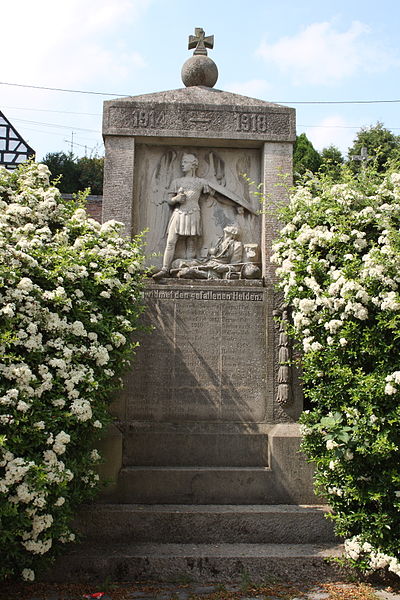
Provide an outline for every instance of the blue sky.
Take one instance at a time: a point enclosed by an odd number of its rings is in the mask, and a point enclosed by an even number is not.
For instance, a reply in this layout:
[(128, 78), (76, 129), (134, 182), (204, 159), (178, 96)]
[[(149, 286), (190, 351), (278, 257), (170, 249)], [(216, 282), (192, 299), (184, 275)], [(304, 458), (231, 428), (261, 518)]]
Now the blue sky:
[[(0, 80), (0, 108), (41, 158), (48, 152), (69, 151), (73, 137), (75, 155), (103, 154), (101, 131), (102, 103), (116, 94), (136, 95), (183, 87), (180, 77), (181, 66), (193, 52), (187, 50), (188, 36), (198, 27), (215, 36), (215, 47), (209, 53), (218, 66), (219, 78), (215, 87), (295, 107), (297, 112), (297, 134), (305, 132), (318, 150), (334, 143), (345, 153), (360, 128), (380, 121), (396, 134), (400, 134), (400, 103), (340, 104), (295, 104), (299, 102), (340, 101), (400, 100), (400, 50), (399, 45), (400, 3), (396, 0), (325, 0), (280, 0), (197, 0), (58, 0), (21, 0), (2, 4), (2, 38), (3, 56)], [(10, 83), (106, 93), (110, 95), (59, 92), (6, 85)]]

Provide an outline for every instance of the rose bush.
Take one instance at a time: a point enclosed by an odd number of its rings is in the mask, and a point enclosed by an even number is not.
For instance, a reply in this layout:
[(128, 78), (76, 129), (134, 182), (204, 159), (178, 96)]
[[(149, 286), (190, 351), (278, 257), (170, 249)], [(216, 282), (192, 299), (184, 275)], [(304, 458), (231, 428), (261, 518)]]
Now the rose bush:
[(106, 407), (117, 378), (136, 346), (132, 339), (142, 308), (142, 256), (140, 238), (131, 242), (121, 237), (121, 223), (109, 222), (102, 225), (87, 217), (81, 198), (73, 202), (63, 201), (58, 190), (49, 183), (49, 171), (44, 164), (26, 163), (13, 172), (0, 168), (0, 452), (0, 578), (22, 575), (27, 581), (35, 578), (34, 569), (58, 551), (60, 544), (73, 540), (71, 519), (78, 504), (93, 496), (99, 482), (94, 465), (100, 458), (94, 444), (104, 426), (111, 421)]
[(311, 408), (302, 414), (303, 449), (316, 466), (316, 489), (325, 496), (332, 508), (337, 533), (345, 538), (345, 552), (352, 563), (366, 570), (386, 567), (400, 576), (400, 329), (400, 174), (393, 172), (381, 177), (372, 171), (363, 171), (358, 179), (347, 173), (340, 184), (334, 184), (326, 177), (310, 179), (297, 188), (281, 215), (285, 224), (274, 247), (273, 261), (278, 265), (277, 272), (285, 300), (293, 309), (291, 331), (301, 347), (305, 394)]

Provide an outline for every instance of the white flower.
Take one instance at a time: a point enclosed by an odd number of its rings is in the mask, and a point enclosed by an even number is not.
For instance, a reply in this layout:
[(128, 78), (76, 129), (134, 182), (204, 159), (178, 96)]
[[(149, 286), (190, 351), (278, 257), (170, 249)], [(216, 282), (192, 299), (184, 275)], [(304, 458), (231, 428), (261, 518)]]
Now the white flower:
[(35, 577), (35, 574), (33, 570), (32, 569), (25, 568), (22, 572), (22, 578), (26, 581), (34, 581)]
[(332, 450), (340, 445), (334, 440), (330, 439), (326, 441), (326, 446), (328, 450)]
[(308, 314), (312, 312), (316, 309), (316, 305), (314, 300), (306, 298), (299, 300), (299, 309), (302, 313), (307, 314)]
[(65, 502), (65, 498), (61, 496), (56, 500), (57, 501), (53, 504), (56, 506), (62, 506)]
[(359, 542), (359, 537), (357, 536), (352, 538), (348, 539), (345, 540), (344, 545), (345, 555), (350, 558), (354, 560), (357, 560), (362, 552), (362, 548), (360, 543)]
[(36, 540), (29, 540), (21, 543), (28, 551), (34, 554), (43, 554), (47, 553), (50, 549), (52, 545), (52, 539), (50, 538), (44, 541)]
[(56, 435), (55, 441), (53, 447), (53, 451), (57, 454), (62, 454), (64, 453), (66, 449), (66, 445), (70, 440), (70, 436), (63, 431), (60, 432), (60, 433)]
[(82, 399), (76, 398), (71, 405), (71, 412), (76, 416), (78, 420), (83, 422), (91, 419), (92, 415), (92, 411), (89, 400)]
[(17, 285), (17, 288), (26, 292), (30, 292), (33, 288), (33, 283), (31, 279), (26, 277), (25, 277), (21, 279)]
[(102, 423), (98, 420), (97, 420), (93, 422), (93, 427), (98, 428), (99, 428), (99, 429), (103, 427)]
[(101, 458), (99, 453), (97, 449), (93, 449), (91, 452), (90, 456), (93, 461), (97, 461)]
[(71, 329), (71, 331), (74, 335), (79, 336), (83, 336), (83, 337), (87, 335), (87, 333), (82, 322), (80, 321), (76, 321), (72, 324)]
[(392, 310), (396, 311), (400, 309), (400, 304), (398, 294), (393, 291), (388, 293), (382, 298), (381, 306), (380, 304), (381, 310)]
[(339, 340), (339, 342), (342, 347), (346, 346), (348, 342), (346, 338), (342, 337)]
[(335, 495), (340, 497), (343, 496), (343, 491), (342, 489), (335, 486), (331, 487), (329, 487), (328, 486), (327, 491), (329, 494)]
[(384, 393), (387, 395), (392, 395), (396, 393), (397, 393), (397, 388), (394, 387), (391, 383), (387, 383), (384, 389)]

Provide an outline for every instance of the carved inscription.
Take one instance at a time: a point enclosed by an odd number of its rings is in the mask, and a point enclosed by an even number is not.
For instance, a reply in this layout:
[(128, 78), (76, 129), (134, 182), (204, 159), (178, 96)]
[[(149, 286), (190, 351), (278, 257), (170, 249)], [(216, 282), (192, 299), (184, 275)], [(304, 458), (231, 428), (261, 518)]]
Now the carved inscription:
[(265, 114), (255, 113), (235, 113), (236, 128), (237, 132), (244, 132), (263, 133), (267, 132), (268, 126), (267, 117)]
[(216, 300), (239, 301), (263, 302), (263, 292), (247, 291), (234, 291), (200, 290), (191, 291), (183, 290), (171, 290), (155, 289), (153, 290), (145, 290), (144, 295), (146, 299), (154, 298), (155, 299), (168, 299), (203, 300)]
[(212, 121), (216, 114), (222, 114), (218, 113), (206, 111), (191, 111), (188, 118), (189, 122), (196, 125), (210, 125)]
[(222, 133), (230, 133), (240, 138), (268, 139), (270, 136), (287, 138), (293, 134), (292, 114), (275, 110), (245, 111), (226, 107), (225, 110), (200, 110), (189, 105), (183, 110), (172, 109), (168, 104), (150, 106), (135, 104), (136, 105), (110, 106), (107, 110), (107, 125), (103, 133), (107, 134), (107, 129), (113, 130), (118, 129), (127, 130), (131, 129), (133, 134), (137, 134), (141, 131), (150, 133), (156, 130), (180, 133), (184, 131), (196, 133), (200, 135), (205, 134), (209, 137), (217, 137)]
[(264, 292), (260, 290), (240, 289), (225, 290), (217, 289), (168, 289), (156, 288), (146, 290), (145, 295), (148, 307), (145, 320), (154, 330), (142, 339), (133, 364), (133, 368), (125, 383), (124, 392), (127, 402), (127, 415), (130, 420), (153, 420), (172, 422), (189, 421), (264, 421), (266, 406), (266, 386), (265, 373), (266, 347)]
[(136, 110), (132, 112), (131, 124), (133, 127), (144, 128), (162, 128), (165, 124), (165, 111), (145, 110)]

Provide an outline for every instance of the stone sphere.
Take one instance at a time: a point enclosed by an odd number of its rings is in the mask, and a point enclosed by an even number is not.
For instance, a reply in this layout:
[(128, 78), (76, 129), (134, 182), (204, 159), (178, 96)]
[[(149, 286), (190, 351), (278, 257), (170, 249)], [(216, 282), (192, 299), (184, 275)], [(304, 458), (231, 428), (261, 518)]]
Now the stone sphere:
[(218, 78), (218, 70), (214, 61), (207, 56), (201, 55), (194, 55), (185, 62), (182, 68), (181, 73), (182, 81), (186, 87), (197, 86), (203, 86), (212, 88), (215, 84)]

